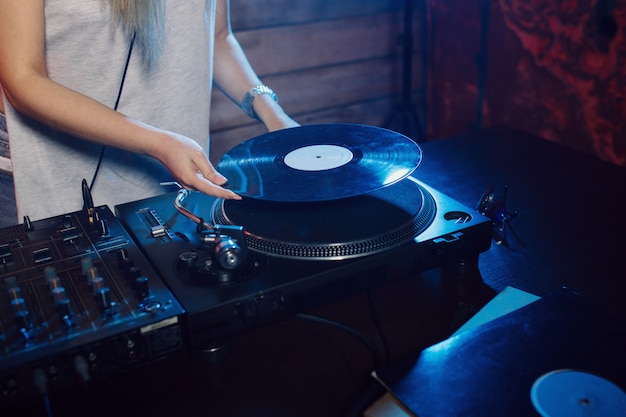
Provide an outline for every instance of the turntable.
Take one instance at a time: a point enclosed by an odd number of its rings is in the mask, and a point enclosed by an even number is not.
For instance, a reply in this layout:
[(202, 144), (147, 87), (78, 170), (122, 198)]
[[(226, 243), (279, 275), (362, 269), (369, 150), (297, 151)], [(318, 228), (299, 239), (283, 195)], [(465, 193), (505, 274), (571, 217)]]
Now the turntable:
[(244, 141), (225, 154), (216, 168), (230, 180), (226, 186), (242, 196), (242, 200), (225, 200), (183, 189), (156, 197), (115, 206), (116, 214), (186, 310), (188, 347), (198, 355), (211, 351), (231, 336), (247, 328), (307, 309), (389, 280), (448, 264), (474, 259), (490, 247), (492, 232), (491, 220), (421, 182), (414, 173), (422, 158), (420, 147), (405, 136), (383, 128), (350, 124), (322, 124), (297, 127), (269, 133)]

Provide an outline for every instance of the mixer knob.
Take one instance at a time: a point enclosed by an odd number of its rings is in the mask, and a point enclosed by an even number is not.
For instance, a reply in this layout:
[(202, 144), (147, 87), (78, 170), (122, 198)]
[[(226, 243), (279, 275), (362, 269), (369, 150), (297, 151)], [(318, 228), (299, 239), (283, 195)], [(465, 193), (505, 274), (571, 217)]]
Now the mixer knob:
[(99, 220), (97, 224), (99, 235), (103, 237), (108, 237), (109, 235), (109, 231), (108, 224), (106, 220), (102, 219), (103, 220)]
[(19, 298), (21, 298), (21, 290), (20, 288), (16, 286), (13, 286), (8, 289), (8, 292), (11, 300), (15, 300)]
[(85, 276), (86, 278), (87, 284), (91, 286), (92, 282), (92, 280), (98, 276), (99, 276), (97, 268), (92, 266), (85, 272)]
[(21, 311), (15, 314), (15, 322), (18, 328), (23, 329), (30, 329), (32, 326), (29, 313), (28, 311)]
[(11, 303), (14, 313), (16, 325), (21, 329), (31, 329), (32, 325), (29, 312), (26, 306), (25, 300), (22, 298), (16, 298), (11, 300)]
[(146, 276), (141, 276), (135, 279), (135, 290), (137, 297), (142, 298), (142, 299), (148, 297), (149, 293), (149, 280)]
[(66, 327), (70, 327), (74, 324), (72, 319), (74, 315), (71, 305), (70, 300), (66, 298), (67, 299), (58, 300), (56, 307), (57, 307), (57, 311), (62, 320)]
[(24, 216), (23, 219), (23, 225), (24, 229), (26, 232), (33, 231), (34, 229), (34, 227), (30, 218), (28, 217), (30, 216)]
[(63, 228), (65, 229), (69, 229), (73, 225), (72, 216), (70, 215), (64, 215), (61, 222)]
[(8, 244), (3, 244), (1, 245), (0, 246), (0, 259), (2, 263), (6, 263), (11, 260), (11, 252), (10, 248)]
[(104, 283), (104, 279), (100, 276), (97, 276), (93, 278), (92, 277), (91, 282), (92, 292), (95, 297), (97, 297), (100, 290), (104, 288), (105, 287)]
[(97, 301), (99, 306), (102, 310), (106, 310), (110, 308), (112, 306), (110, 289), (107, 287), (103, 287), (98, 291), (97, 296)]
[(46, 279), (49, 279), (56, 276), (56, 269), (52, 266), (48, 266), (44, 268), (44, 275)]
[(23, 329), (30, 329), (32, 325), (29, 312), (27, 308), (25, 300), (21, 296), (21, 290), (13, 280), (11, 279), (9, 283), (10, 286), (8, 290), (10, 301), (14, 314), (15, 321), (18, 328)]
[(55, 288), (57, 288), (61, 286), (60, 278), (57, 276), (55, 268), (51, 266), (49, 266), (44, 269), (44, 275), (49, 288), (51, 291)]
[(93, 266), (93, 262), (91, 262), (91, 258), (82, 258), (80, 261), (80, 269), (84, 276), (84, 274), (86, 274), (90, 267), (91, 268)]
[[(51, 290), (55, 303), (58, 312), (61, 317), (66, 317), (68, 318), (73, 317), (73, 313), (71, 307), (70, 301), (67, 296), (66, 291), (64, 287), (58, 287)], [(66, 321), (66, 325), (70, 322)]]
[(81, 272), (85, 275), (89, 269), (93, 267), (93, 265), (92, 260), (88, 257), (86, 257), (81, 259)]
[(133, 266), (128, 269), (126, 273), (126, 277), (128, 281), (133, 288), (135, 287), (136, 281), (142, 274), (141, 268)]
[(117, 253), (118, 263), (119, 268), (126, 273), (130, 267), (134, 266), (134, 262), (133, 261), (130, 257), (127, 250), (123, 248), (124, 249), (120, 249)]

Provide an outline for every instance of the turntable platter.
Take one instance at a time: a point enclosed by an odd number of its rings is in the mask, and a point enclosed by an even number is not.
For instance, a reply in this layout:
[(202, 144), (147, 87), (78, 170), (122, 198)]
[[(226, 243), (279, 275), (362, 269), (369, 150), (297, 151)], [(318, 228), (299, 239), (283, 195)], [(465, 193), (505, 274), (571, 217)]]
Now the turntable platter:
[(411, 176), (386, 188), (358, 196), (339, 200), (304, 203), (282, 203), (245, 199), (240, 201), (218, 199), (212, 206), (212, 217), (215, 224), (232, 225), (246, 225), (246, 242), (250, 249), (275, 256), (288, 258), (322, 260), (348, 259), (377, 253), (410, 241), (433, 223), (436, 207), (432, 196)]
[(406, 136), (384, 128), (353, 124), (319, 124), (291, 128), (264, 134), (250, 139), (236, 146), (224, 155), (216, 168), (229, 180), (225, 187), (246, 198), (278, 202), (305, 202), (334, 200), (356, 196), (375, 191), (396, 183), (410, 175), (420, 164), (422, 155), (419, 146)]

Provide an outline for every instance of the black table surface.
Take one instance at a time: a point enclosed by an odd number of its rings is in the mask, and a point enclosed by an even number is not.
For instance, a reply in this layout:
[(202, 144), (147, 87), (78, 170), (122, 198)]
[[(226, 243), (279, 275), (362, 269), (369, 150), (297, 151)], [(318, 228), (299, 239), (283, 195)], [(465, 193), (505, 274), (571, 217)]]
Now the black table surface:
[(519, 214), (508, 223), (506, 241), (502, 244), (493, 244), (491, 248), (480, 256), (479, 267), (485, 283), (499, 292), (508, 285), (540, 295), (565, 285), (621, 317), (626, 318), (626, 223), (623, 219), (626, 209), (626, 169), (555, 143), (518, 131), (506, 128), (493, 128), (422, 144), (423, 162), (414, 175), (429, 185), (473, 208), (492, 183), (495, 198), (501, 200), (507, 187), (506, 209)]

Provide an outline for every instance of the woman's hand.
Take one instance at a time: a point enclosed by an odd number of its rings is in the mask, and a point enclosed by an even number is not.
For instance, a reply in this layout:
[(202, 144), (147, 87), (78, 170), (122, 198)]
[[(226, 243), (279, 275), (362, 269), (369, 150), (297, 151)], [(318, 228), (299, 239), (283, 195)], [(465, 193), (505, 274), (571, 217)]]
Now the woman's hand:
[(218, 172), (210, 162), (203, 148), (193, 140), (182, 135), (167, 132), (163, 135), (163, 140), (155, 141), (155, 145), (150, 154), (161, 162), (170, 172), (179, 184), (185, 188), (199, 191), (219, 198), (240, 200), (242, 197), (222, 187), (228, 180)]

